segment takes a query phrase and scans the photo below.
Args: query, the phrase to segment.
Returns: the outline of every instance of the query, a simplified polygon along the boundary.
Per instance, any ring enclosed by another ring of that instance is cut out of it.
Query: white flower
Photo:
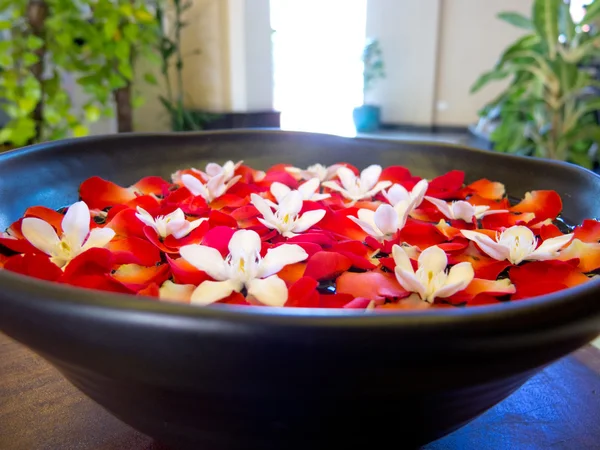
[[[263,216],[259,221],[268,228],[276,230],[285,237],[292,237],[307,230],[320,221],[327,212],[323,209],[308,211],[300,215],[303,204],[302,195],[299,191],[291,191],[282,199],[278,205],[271,206],[265,199],[256,194],[251,194],[251,202]]]
[[[225,182],[225,174],[222,173],[210,178],[208,182],[204,184],[194,176],[187,174],[183,174],[181,177],[182,184],[195,196],[202,196],[206,201],[208,203],[225,194],[229,188],[239,181],[242,176],[236,176]]]
[[[162,285],[159,290],[159,298],[164,301],[177,302],[182,302],[186,303],[189,302],[193,293],[196,288],[194,285],[188,284],[177,284],[167,279]]]
[[[411,209],[415,209],[419,207],[423,200],[428,187],[428,181],[425,178],[416,184],[410,192],[400,184],[394,184],[386,193],[384,190],[383,195],[393,207],[394,206],[403,201],[407,201],[411,204]]]
[[[346,198],[354,202],[364,199],[370,199],[375,195],[393,184],[389,181],[378,182],[382,171],[382,167],[378,165],[371,165],[362,171],[360,176],[356,176],[348,167],[339,167],[337,174],[341,182],[341,186],[333,181],[327,181],[323,183],[323,186],[335,191],[339,192]]]
[[[466,222],[472,222],[473,218],[480,219],[488,215],[509,212],[506,210],[489,210],[490,206],[483,205],[475,206],[466,201],[455,201],[448,203],[445,201],[428,196],[424,197],[430,202],[447,218],[453,220],[462,220]]]
[[[321,182],[330,180],[334,178],[337,174],[337,170],[343,166],[339,164],[335,164],[328,167],[320,164],[315,164],[310,166],[305,170],[299,168],[293,167],[286,167],[286,171],[292,174],[301,179],[309,180],[313,178],[318,178]]]
[[[401,246],[395,245],[393,249],[393,257],[396,265],[395,274],[398,282],[406,291],[417,293],[424,302],[433,303],[436,298],[447,298],[466,288],[474,278],[474,271],[472,265],[467,262],[460,263],[447,270],[448,260],[445,252],[437,246],[429,247],[420,254],[418,260],[418,268],[415,273],[409,257]]]
[[[196,172],[202,175],[204,179],[209,180],[219,175],[223,174],[223,180],[225,183],[232,179],[235,175],[235,171],[243,164],[243,161],[239,161],[236,163],[230,160],[225,163],[222,166],[216,163],[212,162],[206,165],[205,172],[196,169],[192,169]]]
[[[387,204],[382,204],[374,211],[367,209],[359,209],[358,213],[358,217],[347,216],[362,228],[368,234],[380,240],[391,237],[405,226],[407,220],[410,212],[408,201],[403,201],[398,203],[395,207]]]
[[[318,201],[326,199],[331,197],[331,195],[318,193],[321,183],[318,178],[313,178],[299,186],[298,191],[302,196],[302,200]],[[269,190],[279,204],[282,201],[284,197],[290,193],[292,189],[281,183],[273,182]]]
[[[59,237],[55,229],[48,223],[38,218],[24,218],[22,222],[22,232],[24,236],[33,246],[51,257],[51,261],[61,268],[65,266],[74,258],[89,249],[99,247],[105,247],[116,234],[111,228],[96,228],[90,231],[90,223],[91,217],[89,208],[85,202],[81,201],[70,206],[62,221],[63,235]]]
[[[229,243],[229,254],[224,260],[218,250],[210,247],[199,245],[190,245],[182,247],[180,251],[183,258],[198,269],[205,272],[216,281],[204,281],[194,291],[191,297],[191,303],[201,305],[207,305],[227,297],[233,292],[241,292],[245,287],[248,295],[265,305],[272,306],[282,306],[287,302],[288,292],[285,282],[276,275],[284,266],[305,260],[309,256],[300,246],[285,244],[268,250],[264,258],[260,257],[261,239],[256,232],[249,230],[239,230],[234,233]]]
[[[524,261],[540,261],[554,259],[558,257],[558,251],[572,240],[573,235],[569,234],[545,240],[538,248],[537,245],[537,239],[533,232],[528,228],[524,226],[514,226],[507,229],[503,232],[497,235],[495,240],[482,233],[466,230],[461,230],[462,234],[468,239],[473,241],[479,246],[481,250],[494,259],[501,261],[507,260],[516,265]]]
[[[145,224],[153,228],[162,239],[172,234],[175,239],[183,238],[195,229],[203,222],[207,220],[206,218],[199,219],[191,222],[186,220],[184,212],[179,208],[167,215],[154,218],[145,210],[138,206],[137,209],[136,217]]]

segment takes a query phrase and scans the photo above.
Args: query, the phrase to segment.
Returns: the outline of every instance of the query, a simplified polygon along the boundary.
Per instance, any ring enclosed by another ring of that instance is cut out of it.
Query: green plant
[[[0,132],[0,144],[15,147],[38,142],[88,134],[88,125],[104,116],[112,118],[116,104],[119,131],[132,131],[132,109],[142,102],[131,92],[137,56],[157,60],[153,47],[158,35],[158,28],[153,11],[141,0],[0,0],[0,29],[4,39],[0,41],[0,93],[1,105],[11,120]],[[81,111],[75,112],[69,95],[62,84],[61,76],[65,73],[73,74],[87,95],[87,99]],[[149,73],[146,80],[156,81]]]
[[[0,15],[4,20],[0,21],[0,29],[3,35],[0,44],[0,92],[1,106],[10,119],[6,126],[0,131],[0,145],[15,147],[37,142],[65,137],[70,133],[76,136],[87,134],[87,129],[82,120],[72,110],[71,100],[65,90],[61,88],[61,74],[60,55],[73,51],[74,43],[72,39],[64,39],[76,35],[80,21],[73,14],[73,1],[65,0],[0,0]],[[59,26],[50,19],[54,13],[67,20]]]
[[[377,80],[382,79],[386,76],[382,50],[379,41],[374,39],[368,41],[363,51],[362,57],[362,61],[364,65],[363,74],[363,89],[364,95],[366,98],[367,93],[372,89]]]
[[[163,78],[166,92],[164,96],[159,96],[160,101],[169,115],[173,131],[195,131],[202,130],[206,124],[220,116],[214,114],[198,111],[189,111],[184,104],[184,97],[185,93],[183,73],[185,56],[182,52],[182,31],[185,27],[184,14],[192,5],[192,1],[170,0],[170,4],[158,3],[156,9],[156,18],[158,23],[162,25],[160,37],[158,41],[158,51],[161,61],[161,74]],[[194,50],[191,54],[198,54],[200,50]],[[175,80],[175,87],[172,79],[173,71]]]
[[[499,119],[499,124],[491,136],[497,150],[569,161],[589,168],[593,167],[596,160],[594,143],[600,140],[600,128],[594,119],[594,112],[600,108],[600,100],[594,92],[600,85],[583,65],[599,56],[600,36],[589,26],[600,17],[600,1],[596,0],[588,7],[588,11],[581,24],[575,24],[570,14],[569,5],[561,0],[534,0],[532,17],[528,18],[516,13],[501,13],[498,18],[529,32],[506,49],[493,69],[480,77],[470,90],[475,93],[490,82],[510,78],[510,85],[494,100],[482,109],[481,116]]]
[[[78,38],[81,43],[79,51],[65,56],[65,65],[79,75],[77,82],[83,87],[84,92],[90,96],[90,101],[83,107],[89,120],[100,115],[112,115],[112,104],[116,106],[118,132],[130,132],[133,128],[133,109],[143,104],[143,98],[133,92],[136,62],[141,58],[159,63],[159,59],[155,53],[155,44],[159,37],[160,27],[155,17],[152,3],[142,0],[86,0],[88,8],[88,15],[78,31]],[[151,83],[156,83],[155,76],[148,72],[144,78]]]

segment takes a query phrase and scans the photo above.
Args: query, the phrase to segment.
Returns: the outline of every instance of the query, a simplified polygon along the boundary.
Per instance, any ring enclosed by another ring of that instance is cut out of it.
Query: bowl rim
[[[89,307],[70,309],[71,313],[78,309],[83,314],[88,310],[119,311],[121,320],[138,323],[141,314],[178,317],[192,320],[211,319],[276,323],[282,325],[302,325],[348,328],[389,325],[390,326],[419,327],[427,325],[442,325],[454,326],[505,322],[521,316],[541,315],[569,305],[581,303],[591,296],[600,294],[600,277],[584,284],[561,291],[519,301],[465,308],[432,308],[425,310],[391,310],[368,313],[356,309],[294,308],[226,305],[212,305],[208,307],[199,307],[186,304],[158,301],[153,298],[80,288],[37,279],[0,269],[0,287],[11,294],[18,294],[26,297],[18,300],[32,306],[63,310],[65,306],[76,305]],[[6,160],[58,147],[67,147],[76,142],[80,144],[88,142],[121,140],[145,138],[165,138],[174,139],[193,136],[256,134],[319,135],[372,142],[400,142],[389,138],[345,137],[320,133],[297,132],[274,129],[236,129],[170,133],[129,133],[62,140],[34,145],[5,152],[0,155],[0,164]],[[422,147],[448,147],[470,152],[484,153],[491,158],[510,159],[515,161],[535,160],[537,164],[558,166],[600,177],[591,171],[565,162],[493,152],[448,142],[415,141],[403,140],[402,143]],[[7,300],[7,296],[0,295],[0,308]],[[600,312],[600,302],[597,303],[596,313]]]

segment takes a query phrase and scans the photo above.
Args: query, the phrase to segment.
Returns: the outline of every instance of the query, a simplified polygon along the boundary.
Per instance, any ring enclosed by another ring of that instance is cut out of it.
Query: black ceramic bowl
[[[600,282],[593,281],[581,287],[527,301],[468,309],[450,309],[365,315],[361,312],[231,307],[198,308],[54,285],[0,271],[0,329],[49,360],[79,389],[131,426],[176,448],[211,449],[286,449],[406,447],[430,441],[456,429],[507,396],[545,365],[589,342],[600,332]],[[193,165],[201,168],[207,161],[240,160],[259,168],[285,161],[299,166],[346,161],[362,168],[370,164],[404,165],[420,176],[431,178],[452,169],[463,169],[471,180],[486,177],[504,182],[512,195],[520,196],[530,189],[556,189],[565,201],[564,216],[574,222],[600,215],[600,177],[572,165],[509,156],[448,145],[351,139],[330,136],[268,131],[232,131],[195,134],[127,135],[73,140],[32,147],[0,156],[0,229],[8,226],[27,206],[41,204],[57,208],[76,201],[78,184],[94,174],[127,185],[149,174],[169,176],[174,170]]]

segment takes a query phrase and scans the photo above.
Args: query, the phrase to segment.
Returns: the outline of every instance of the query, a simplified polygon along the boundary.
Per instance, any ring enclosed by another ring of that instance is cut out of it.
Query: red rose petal
[[[313,278],[303,277],[294,283],[289,289],[288,299],[285,305],[287,307],[300,307],[315,308],[319,306],[320,296],[316,289],[318,283]]]
[[[147,240],[136,237],[130,237],[126,238],[115,238],[105,247],[114,253],[115,260],[115,264],[138,264],[144,266],[151,266],[161,261],[161,255],[159,249],[153,244]]]
[[[320,294],[319,307],[324,308],[342,308],[354,300],[353,296],[349,294]]]
[[[106,223],[105,227],[111,228],[119,237],[139,237],[141,238],[145,236],[144,229],[147,226],[137,218],[135,209],[124,207],[113,216],[111,220]]]
[[[320,281],[330,278],[334,278],[349,269],[352,265],[352,260],[344,255],[334,252],[320,251],[311,256],[308,260],[305,275],[306,277],[310,277]]]
[[[589,278],[580,272],[578,268],[569,262],[555,261],[534,261],[510,269],[509,274],[511,280],[515,285],[518,291],[512,297],[514,300],[538,296],[558,291],[566,288],[575,286],[589,281]]]
[[[102,209],[119,204],[124,204],[135,199],[136,195],[133,189],[124,188],[102,178],[94,176],[88,179],[81,184],[79,192],[81,199],[87,204],[90,209]]]
[[[596,243],[600,242],[600,222],[593,220],[584,220],[581,226],[576,227],[574,231],[574,239],[578,239],[584,242],[589,243]]]
[[[562,210],[562,201],[557,192],[549,190],[541,190],[539,191],[533,191],[526,194],[524,199],[518,204],[512,207],[510,211],[524,213],[531,213],[535,214],[536,222],[540,222],[549,219],[554,219],[559,215]]]
[[[180,258],[174,259],[168,256],[167,257],[167,261],[173,275],[174,282],[178,284],[189,284],[198,285],[205,281],[211,278],[204,272],[199,270],[184,259]]]
[[[447,241],[447,238],[438,229],[434,224],[413,220],[409,220],[403,229],[399,232],[399,240],[402,242],[406,242],[416,246],[423,250],[429,247],[440,244]]]
[[[170,266],[167,264],[163,264],[159,266],[144,267],[138,265],[132,264],[130,265],[123,265],[112,275],[114,279],[120,282],[128,288],[135,292],[137,292],[153,283],[161,286],[170,276]]]
[[[338,294],[349,294],[355,297],[362,297],[374,300],[385,298],[401,298],[410,295],[399,284],[394,276],[380,272],[366,272],[362,273],[346,272],[336,279],[336,289]]]
[[[10,271],[24,275],[48,281],[58,281],[63,274],[61,269],[53,263],[50,260],[48,256],[41,254],[26,254],[24,255],[17,255],[7,258],[4,263],[4,269]]]
[[[237,228],[238,224],[235,218],[230,215],[217,210],[213,210],[209,215],[209,221],[210,227],[214,228],[219,226],[223,226],[233,228]]]
[[[497,182],[493,182],[487,179],[480,179],[471,184],[466,187],[471,192],[482,198],[492,200],[499,200],[503,198],[505,194],[505,186],[501,183]],[[473,204],[479,204],[478,202]]]
[[[429,183],[427,194],[433,197],[443,199],[453,199],[464,198],[464,197],[461,191],[463,186],[465,175],[463,171],[454,170],[435,178]]]
[[[204,237],[202,241],[202,245],[208,246],[217,249],[225,258],[229,253],[228,244],[236,230],[228,227],[223,226],[219,226],[209,230]]]
[[[157,176],[150,176],[143,178],[135,184],[133,186],[135,189],[145,195],[153,194],[158,196],[159,195],[163,195],[169,191],[171,184],[162,178]]]
[[[64,269],[62,281],[66,283],[73,284],[76,278],[89,275],[101,275],[110,274],[115,262],[114,256],[109,250],[102,248],[92,248],[74,258]]]

